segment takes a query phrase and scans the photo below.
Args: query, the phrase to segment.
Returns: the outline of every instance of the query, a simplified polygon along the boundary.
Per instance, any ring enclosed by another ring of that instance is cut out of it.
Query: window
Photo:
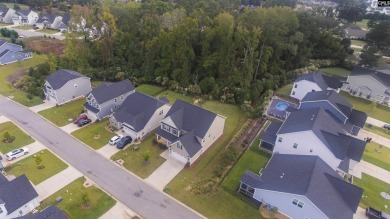
[[[298,84],[294,84],[294,88],[297,88]]]
[[[310,149],[310,153],[314,152],[313,151],[313,149]]]
[[[296,143],[294,143],[293,148],[295,148],[295,150],[298,146],[298,144]]]
[[[293,90],[292,95],[295,95],[295,91],[294,92]]]
[[[211,133],[209,133],[208,137],[211,137]]]
[[[4,212],[3,211],[1,207],[0,208],[0,214]]]
[[[294,199],[292,202],[292,204],[297,205],[299,201],[300,200]]]
[[[205,139],[203,139],[202,141],[204,144],[205,140]]]
[[[304,204],[303,202],[297,199],[293,199],[292,204],[293,204],[301,208],[303,208]]]
[[[76,87],[77,89],[78,86],[76,82],[74,85],[74,87]]]
[[[183,144],[179,143],[177,144],[177,148],[181,149],[182,151],[182,145]]]
[[[297,206],[301,208],[303,208],[304,204],[302,201],[299,201],[299,202]]]
[[[124,98],[122,94],[120,97],[123,101],[123,97]]]
[[[159,115],[162,115],[163,114],[163,110],[162,109],[159,113]]]
[[[114,102],[117,102],[117,99],[115,97]]]
[[[278,142],[282,142],[283,138],[282,140],[282,137],[279,137],[278,140]]]
[[[162,124],[162,129],[169,132],[169,128],[170,129],[168,125],[164,124]]]
[[[314,88],[311,92],[315,92]]]
[[[178,133],[177,129],[172,129],[173,134],[175,135],[179,134]]]

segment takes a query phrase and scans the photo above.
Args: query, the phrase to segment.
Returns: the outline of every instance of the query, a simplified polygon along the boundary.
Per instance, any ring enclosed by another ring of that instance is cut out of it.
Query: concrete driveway
[[[28,154],[15,159],[15,160],[8,161],[5,157],[3,154],[2,157],[4,157],[3,162],[4,166],[6,166],[10,164],[16,163],[23,159],[36,153],[42,150],[46,149],[46,147],[41,143],[37,141],[35,141],[35,142],[28,145],[22,147],[27,147],[29,149],[29,153]]]
[[[56,104],[50,101],[44,101],[44,103],[36,106],[30,107],[28,108],[34,112],[38,112],[43,110],[51,108],[56,106]]]
[[[361,129],[358,135],[358,137],[363,138],[363,139],[368,137],[373,139],[371,140],[383,146],[390,148],[390,139],[384,137],[368,131],[363,129]]]
[[[390,172],[386,170],[372,164],[363,160],[361,160],[354,168],[350,175],[352,175],[358,178],[360,178],[362,177],[362,173],[369,175],[389,184],[390,184]]]
[[[156,188],[162,191],[169,182],[185,167],[185,163],[181,162],[176,159],[175,159],[168,154],[168,150],[165,150],[160,156],[164,157],[167,160],[159,167],[146,179],[145,180]]]
[[[6,116],[2,115],[0,115],[0,123],[4,123],[10,121]]]
[[[137,215],[120,202],[117,201],[117,202],[112,208],[99,218],[100,219],[129,219]]]
[[[77,130],[82,128],[83,127],[78,127],[78,125],[77,124],[73,124],[71,121],[71,123],[62,127],[59,128],[61,129],[67,133],[71,133]]]
[[[382,127],[386,124],[388,124],[384,122],[373,118],[372,117],[368,117],[366,121],[366,123],[367,123],[380,127]]]
[[[111,156],[119,152],[120,150],[115,147],[117,146],[108,144],[106,145],[96,151],[104,157],[108,159],[110,159]]]

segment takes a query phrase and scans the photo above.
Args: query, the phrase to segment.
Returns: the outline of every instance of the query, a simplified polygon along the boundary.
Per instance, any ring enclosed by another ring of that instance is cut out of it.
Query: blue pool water
[[[286,110],[289,105],[288,103],[284,102],[278,102],[276,106],[275,107],[277,110],[282,111],[286,111]]]

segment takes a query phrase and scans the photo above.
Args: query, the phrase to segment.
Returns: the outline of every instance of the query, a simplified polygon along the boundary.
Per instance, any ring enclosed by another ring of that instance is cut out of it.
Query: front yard
[[[390,171],[390,158],[389,160],[390,154],[390,149],[384,146],[381,146],[377,143],[371,141],[370,143],[367,143],[362,159],[366,161],[384,169],[388,171]]]
[[[287,84],[279,88],[276,92],[278,95],[287,96],[287,97],[291,95],[290,94],[292,89],[293,84],[291,83],[289,84]]]
[[[372,125],[370,126],[372,127],[368,127],[368,124],[366,123],[364,128],[370,132],[374,133],[383,137],[390,139],[390,130],[384,129],[384,128]]]
[[[42,207],[45,207],[49,205],[54,205],[64,211],[72,218],[93,219],[97,219],[110,209],[116,204],[116,201],[107,194],[95,186],[91,186],[86,189],[83,185],[86,179],[83,177],[81,177],[66,186],[52,195],[45,199],[41,204]],[[83,189],[89,200],[88,206],[83,204]],[[60,196],[64,199],[59,203],[56,202],[56,198]]]
[[[17,26],[12,28],[23,30],[28,30],[32,29],[32,26]]]
[[[62,161],[52,153],[45,149],[35,154],[21,160],[11,165],[10,170],[6,171],[7,175],[12,175],[19,176],[25,174],[34,185],[38,185],[40,183],[62,171],[66,169],[68,165]],[[39,169],[36,163],[36,156],[41,157],[42,161],[41,165],[45,167]]]
[[[108,144],[109,141],[115,134],[107,130],[106,129],[105,127],[108,123],[108,119],[106,119],[101,121],[95,122],[80,129],[71,133],[74,136],[92,148],[96,150],[99,149],[105,145]]]
[[[318,69],[321,71],[329,75],[344,77],[348,76],[349,74],[350,76],[350,71],[346,69],[338,67],[332,67],[328,68],[324,68]]]
[[[156,139],[156,135],[152,132],[148,137],[141,142],[141,144],[137,145],[140,148],[136,151],[132,151],[134,145],[129,146],[124,150],[120,151],[111,157],[111,160],[116,160],[121,159],[124,161],[123,166],[130,171],[134,173],[140,177],[144,179],[153,173],[153,172],[166,160],[159,155],[165,150],[160,149],[160,148],[157,144],[153,144],[153,139]],[[145,162],[144,157],[145,154],[148,154],[150,158],[149,158],[148,162]]]
[[[10,121],[3,123],[0,124],[0,137],[3,141],[3,137],[6,132],[8,132],[11,136],[16,137],[14,141],[10,143],[6,143],[2,141],[0,141],[0,149],[1,153],[5,154],[15,149],[25,146],[34,142],[35,140],[20,129],[13,123]]]
[[[137,87],[136,86],[136,91],[153,96],[155,96],[162,92],[164,89],[163,87],[152,85],[146,84],[142,84]]]
[[[38,112],[41,115],[56,125],[60,127],[61,127],[66,125],[72,122],[70,121],[75,118],[80,115],[80,114],[83,110],[83,104],[85,103],[85,99],[84,98],[80,98],[80,99],[70,102],[60,106],[51,108]]]
[[[42,29],[35,31],[38,32],[49,34],[54,34],[60,32],[58,30],[46,29]]]

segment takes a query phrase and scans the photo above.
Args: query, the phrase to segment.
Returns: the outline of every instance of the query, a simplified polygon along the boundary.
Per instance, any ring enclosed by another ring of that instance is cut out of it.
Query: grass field
[[[359,40],[351,40],[351,44],[354,45],[364,47],[366,44],[367,46],[367,42]]]
[[[39,112],[38,113],[58,126],[61,127],[71,123],[70,119],[71,120],[79,116],[83,109],[83,103],[84,105],[86,99],[83,98],[76,100],[57,107],[50,108]]]
[[[48,58],[44,55],[39,55],[34,53],[33,58],[20,62],[13,63],[8,65],[0,66],[0,94],[5,96],[12,97],[13,100],[21,104],[29,107],[37,105],[43,103],[42,99],[35,96],[32,100],[28,100],[26,93],[20,91],[13,87],[7,80],[9,76],[17,71],[28,69],[39,64],[44,63]]]
[[[189,103],[193,103],[192,98],[191,96],[185,96],[181,94],[171,91],[164,91],[157,95],[160,97],[165,97],[169,100],[171,104],[177,99],[179,99]]]
[[[35,140],[20,129],[13,123],[9,121],[10,122],[1,123],[0,126],[0,138],[3,139],[4,132],[8,132],[10,135],[15,137],[15,140],[11,143],[5,143],[1,141],[0,142],[0,151],[4,154],[5,154],[15,149],[25,146],[34,142]]]
[[[383,211],[387,213],[390,213],[390,208],[385,208],[385,205],[390,206],[390,200],[387,200],[383,198],[380,194],[381,192],[385,192],[390,193],[390,185],[382,181],[363,173],[362,175],[362,179],[354,178],[354,184],[364,189],[363,196],[359,205],[363,208],[365,209],[366,207],[370,206],[378,210]]]
[[[50,205],[55,205],[59,208],[64,211],[72,218],[93,219],[97,219],[101,216],[116,204],[116,201],[104,192],[95,186],[91,186],[87,188],[82,187],[85,181],[84,177],[80,177],[60,190],[55,193],[44,200],[41,205],[45,206]],[[87,208],[83,207],[82,198],[82,190],[86,190],[85,191],[90,200],[90,206]],[[55,199],[60,196],[63,198],[62,202],[56,203]]]
[[[379,60],[378,65],[381,66],[386,66],[390,64],[390,58],[385,57],[381,57]]]
[[[19,175],[25,174],[34,185],[38,185],[38,184],[55,175],[68,167],[68,165],[62,161],[53,154],[47,150],[42,150],[42,151],[23,159],[13,164],[11,170],[7,171],[7,174],[10,175],[21,176]],[[42,169],[38,169],[35,160],[36,160],[35,155],[42,157],[42,163],[45,167]]]
[[[99,149],[105,145],[108,144],[109,140],[116,134],[110,132],[105,129],[105,127],[108,123],[108,119],[103,120],[98,122],[95,122],[89,125],[71,133],[74,136],[92,148],[96,150]],[[93,138],[96,136],[101,136],[97,139]]]
[[[58,30],[46,29],[42,29],[35,31],[38,32],[49,34],[54,34],[60,32]]]
[[[152,85],[146,84],[142,84],[137,87],[136,86],[136,91],[153,96],[155,96],[162,92],[164,89],[163,87]]]
[[[372,142],[368,143],[365,149],[362,159],[366,161],[384,169],[390,171],[390,158],[389,160],[390,154],[390,149],[386,147],[382,146],[382,147],[377,143],[370,141]]]
[[[371,124],[371,128],[368,128],[367,123],[365,125],[365,129],[373,133],[377,134],[386,138],[390,139],[390,130],[384,129],[384,128],[372,125]]]
[[[130,146],[125,149],[120,151],[111,157],[112,160],[116,160],[120,159],[124,160],[123,166],[130,171],[134,173],[140,177],[144,179],[154,172],[165,160],[160,155],[163,151],[159,146],[152,143],[156,136],[154,133],[152,133],[138,145],[139,150],[135,151],[132,151],[133,145]],[[150,156],[149,162],[145,164],[143,156],[147,152]]]
[[[277,94],[280,94],[286,96],[290,96],[290,95],[292,88],[293,84],[291,83],[292,84],[287,84],[283,86],[276,91]]]
[[[321,71],[329,75],[332,75],[344,77],[348,76],[350,73],[350,71],[346,69],[338,67],[332,67],[328,68],[324,68],[318,69]]]
[[[17,26],[12,28],[23,30],[28,30],[32,29],[32,26]]]
[[[360,21],[356,22],[356,26],[360,27],[361,29],[368,30],[369,29],[367,25],[368,19],[363,19]]]
[[[1,2],[0,4],[3,5],[4,5],[9,8],[14,8],[14,4],[16,3],[7,3]],[[27,5],[21,4],[17,4],[21,9],[22,10],[28,10],[29,8],[29,6]]]

